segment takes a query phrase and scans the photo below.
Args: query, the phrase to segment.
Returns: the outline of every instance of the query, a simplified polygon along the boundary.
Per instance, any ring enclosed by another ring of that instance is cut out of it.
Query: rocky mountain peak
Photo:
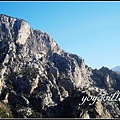
[[[108,117],[116,115],[117,116],[120,111],[119,110],[118,103],[105,104],[101,102],[94,102],[94,106],[89,106],[88,102],[81,106],[79,104],[83,96],[85,97],[95,96],[99,96],[103,94],[107,95],[112,92],[115,92],[115,90],[119,90],[120,79],[120,75],[112,71],[107,68],[102,68],[99,70],[94,70],[86,65],[84,60],[79,56],[75,54],[71,54],[62,50],[49,34],[45,33],[40,30],[35,30],[30,27],[29,23],[24,20],[16,18],[1,14],[0,17],[0,103],[4,106],[9,108],[9,111],[6,111],[14,117],[42,117],[78,117],[82,118],[101,117]],[[111,110],[115,109],[115,113]],[[111,109],[107,109],[111,106]]]
[[[1,56],[0,60],[1,62],[1,66],[5,66],[1,69],[2,76],[1,79],[5,79],[3,74],[11,74],[11,72],[18,72],[22,71],[23,67],[28,67],[33,68],[35,65],[41,75],[42,74],[44,74],[43,71],[46,73],[46,78],[50,79],[49,78],[48,76],[50,76],[52,80],[55,79],[55,83],[56,82],[61,86],[62,86],[67,90],[69,94],[77,87],[77,88],[81,85],[81,81],[85,79],[84,78],[90,76],[85,74],[88,72],[86,67],[85,66],[84,60],[76,55],[67,53],[60,48],[57,44],[48,34],[38,30],[31,29],[29,25],[26,21],[8,16],[4,15],[0,15],[0,24],[1,28],[0,37],[0,48]],[[38,80],[40,76],[40,75],[38,77],[38,79],[36,75],[35,81],[40,81]],[[39,82],[38,82],[34,85],[37,87]],[[4,83],[6,81],[2,80],[1,84]],[[46,66],[48,67],[46,71]],[[48,63],[49,61],[49,65],[47,65]],[[31,88],[32,90],[33,92],[33,88]]]

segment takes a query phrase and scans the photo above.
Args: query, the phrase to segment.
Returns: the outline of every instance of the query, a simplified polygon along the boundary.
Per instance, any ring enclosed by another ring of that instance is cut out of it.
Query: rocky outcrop
[[[86,65],[84,59],[74,54],[68,53],[61,49],[55,41],[51,37],[51,36],[44,32],[30,28],[30,25],[26,21],[21,19],[15,18],[5,15],[0,15],[0,100],[6,104],[10,105],[13,117],[49,117],[61,117],[94,118],[100,118],[104,117],[107,118],[117,116],[119,111],[119,107],[114,107],[113,103],[111,109],[116,109],[116,113],[114,113],[108,109],[110,105],[96,102],[94,102],[93,106],[89,106],[89,101],[81,106],[79,104],[83,96],[98,96],[102,94],[108,95],[111,92],[115,92],[115,90],[119,90],[120,76],[116,73],[112,71],[107,68],[102,68],[99,70],[94,70]],[[119,102],[114,105],[119,106]]]

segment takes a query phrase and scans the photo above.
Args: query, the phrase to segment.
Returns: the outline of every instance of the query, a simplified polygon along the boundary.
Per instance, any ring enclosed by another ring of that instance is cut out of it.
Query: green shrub
[[[12,118],[12,114],[7,113],[4,109],[0,108],[0,118]]]
[[[87,90],[84,86],[82,90],[85,91]]]
[[[33,114],[29,117],[34,118],[42,118],[42,113],[39,112],[34,110],[32,113]]]
[[[35,68],[34,68],[26,67],[28,68],[23,68],[20,74],[21,74],[29,78],[29,77],[36,78],[38,73],[39,73],[39,69]]]

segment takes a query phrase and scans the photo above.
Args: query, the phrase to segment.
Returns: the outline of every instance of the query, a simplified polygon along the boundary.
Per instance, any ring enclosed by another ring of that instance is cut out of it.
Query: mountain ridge
[[[117,67],[115,67],[111,69],[117,72],[120,72],[120,66],[115,66]]]
[[[105,67],[98,70],[92,68],[86,65],[84,59],[78,55],[66,52],[60,48],[50,35],[46,33],[39,30],[35,30],[30,27],[29,23],[21,19],[15,18],[8,16],[4,15],[0,15],[0,75],[0,102],[10,107],[10,113],[7,112],[8,116],[7,117],[13,116],[15,118],[35,118],[39,117],[48,118],[65,118],[63,117],[70,118],[68,117],[77,118],[109,118],[120,117],[119,103],[106,103],[97,101],[90,107],[88,103],[92,101],[86,101],[81,107],[79,104],[83,97],[97,96],[108,95],[112,92],[119,90],[120,80],[120,75],[112,71]],[[66,114],[66,110],[69,114]]]

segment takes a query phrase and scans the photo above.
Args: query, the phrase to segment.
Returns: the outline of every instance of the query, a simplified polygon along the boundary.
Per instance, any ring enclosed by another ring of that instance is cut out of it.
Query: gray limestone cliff
[[[64,117],[93,118],[91,117],[98,118],[104,117],[106,118],[119,117],[119,103],[102,103],[96,101],[92,107],[85,102],[85,105],[79,106],[80,99],[81,99],[85,92],[85,96],[94,96],[95,94],[99,95],[103,93],[107,95],[110,91],[115,92],[115,90],[119,90],[120,78],[118,74],[113,72],[106,68],[102,68],[101,70],[94,70],[86,65],[84,59],[74,54],[68,53],[61,49],[51,36],[46,33],[39,30],[35,30],[30,27],[29,23],[21,19],[15,18],[5,15],[1,14],[0,17],[0,103],[5,105],[9,107],[9,113],[14,117],[24,117],[22,118],[31,117],[46,117]],[[67,114],[66,111],[67,111],[72,114]],[[114,114],[112,110],[116,111]],[[74,97],[77,95],[78,93],[78,97]]]

